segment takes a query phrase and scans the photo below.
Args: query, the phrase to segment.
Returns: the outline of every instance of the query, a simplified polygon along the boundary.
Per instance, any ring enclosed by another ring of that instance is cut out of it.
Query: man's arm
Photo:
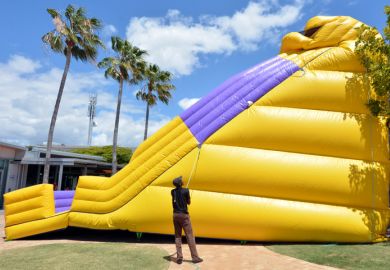
[[[189,191],[187,188],[186,192],[186,196],[187,204],[190,205],[191,204],[191,200]]]

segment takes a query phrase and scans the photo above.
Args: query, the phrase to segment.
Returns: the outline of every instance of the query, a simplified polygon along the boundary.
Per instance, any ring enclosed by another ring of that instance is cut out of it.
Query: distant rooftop
[[[53,145],[51,153],[51,164],[57,164],[71,165],[80,164],[97,165],[110,167],[111,163],[106,162],[104,158],[100,156],[91,155],[87,154],[81,154],[72,152],[72,150],[77,149],[87,148],[90,146],[62,145]],[[20,151],[20,155],[18,159],[21,159],[21,164],[44,164],[45,160],[46,152],[46,145],[25,146],[21,146],[8,143],[0,141],[0,146],[15,149]],[[124,166],[119,164],[118,164],[119,169]],[[135,148],[131,148],[133,152]]]
[[[95,160],[100,161],[104,161],[104,158],[100,156],[91,155],[75,153],[74,152],[70,152],[70,150],[78,148],[82,148],[78,146],[75,147],[65,146],[62,148],[56,147],[52,147],[52,151],[51,152],[52,156],[55,155],[63,157],[67,157],[83,159]],[[30,151],[36,151],[47,154],[46,153],[46,146],[41,145],[37,146],[32,146],[32,148],[28,150]]]
[[[4,142],[0,141],[0,146],[2,146],[16,149],[21,150],[26,150],[26,147],[21,146],[17,145]]]
[[[101,147],[101,145],[98,146],[96,145],[89,146],[85,145],[72,145],[58,144],[54,144],[56,145],[52,145],[52,149],[53,149],[61,151],[71,151],[75,149],[82,149],[92,147]],[[39,144],[41,145],[37,145],[34,147],[45,148],[46,148],[46,145],[44,144]],[[129,148],[134,152],[137,147],[127,147]],[[123,146],[118,146],[121,147]]]

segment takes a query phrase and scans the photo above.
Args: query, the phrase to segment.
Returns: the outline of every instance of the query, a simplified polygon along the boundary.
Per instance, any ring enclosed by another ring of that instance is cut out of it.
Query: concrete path
[[[197,264],[193,264],[189,261],[185,262],[181,265],[171,262],[170,269],[227,269],[274,270],[320,270],[328,269],[326,270],[337,269],[334,268],[318,265],[275,253],[271,251],[263,246],[259,245],[210,245],[198,244],[198,251],[204,262]],[[163,245],[162,247],[172,254],[175,252],[175,248],[173,244],[169,245]],[[183,251],[185,259],[191,259],[189,249],[187,246]]]
[[[192,264],[189,249],[187,245],[183,245],[183,249],[184,259],[183,264],[179,265],[172,260],[169,268],[171,270],[182,269],[236,269],[261,270],[265,269],[290,270],[335,270],[336,268],[318,265],[275,253],[261,245],[254,244],[240,245],[236,242],[218,241],[199,241],[197,246],[199,254],[205,261],[199,264]],[[32,239],[8,241],[4,241],[4,220],[3,215],[0,215],[0,251],[9,249],[55,243],[95,242],[126,242],[133,245],[145,246],[146,245],[159,247],[165,249],[170,255],[175,253],[174,241],[170,242],[170,238],[162,236],[162,239],[157,239],[152,237],[148,237],[140,242],[135,241],[134,236],[129,237],[130,234],[125,232],[108,232],[106,237],[94,234],[92,230],[82,237],[69,235],[65,235],[59,233],[54,235],[39,237]],[[163,258],[168,260],[170,258]]]

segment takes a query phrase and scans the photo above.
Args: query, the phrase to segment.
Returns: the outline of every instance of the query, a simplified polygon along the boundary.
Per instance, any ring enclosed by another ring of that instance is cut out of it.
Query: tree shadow
[[[362,201],[369,202],[366,208],[355,208],[351,207],[352,210],[359,213],[364,223],[371,233],[371,239],[376,239],[386,234],[386,229],[390,222],[389,205],[389,164],[387,163],[389,150],[388,130],[384,119],[380,117],[375,117],[371,115],[368,106],[366,112],[362,113],[344,113],[343,120],[349,118],[355,120],[359,126],[360,134],[360,139],[364,145],[365,158],[361,162],[349,164],[349,175],[348,175],[352,196],[362,196]],[[370,85],[368,77],[363,73],[354,73],[346,77],[346,98],[347,102],[354,102],[359,101],[364,102],[366,106],[370,97],[374,95],[374,92]]]

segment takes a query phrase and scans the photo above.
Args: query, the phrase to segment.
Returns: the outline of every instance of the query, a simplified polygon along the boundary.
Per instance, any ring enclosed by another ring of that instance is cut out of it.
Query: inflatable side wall
[[[383,120],[371,116],[365,105],[372,92],[363,76],[364,71],[354,53],[354,45],[357,34],[356,29],[361,23],[350,17],[315,17],[308,21],[304,33],[290,33],[283,38],[280,55],[247,70],[228,80],[149,138],[137,149],[128,165],[115,175],[109,178],[86,176],[80,177],[68,218],[69,225],[95,229],[121,229],[133,231],[169,234],[173,233],[170,191],[173,179],[181,174],[191,190],[192,202],[190,213],[196,235],[202,237],[265,241],[366,242],[382,241],[390,219],[389,202],[389,164],[388,131]]]

